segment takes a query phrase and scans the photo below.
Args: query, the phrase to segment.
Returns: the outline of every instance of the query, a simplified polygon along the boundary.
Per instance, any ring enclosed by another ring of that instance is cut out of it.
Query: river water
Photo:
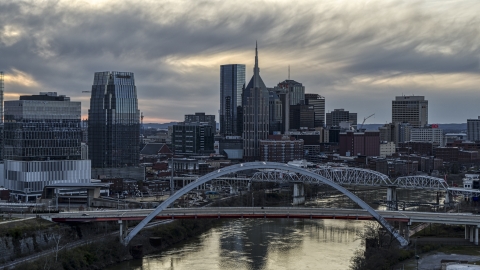
[[[356,233],[362,229],[365,223],[361,221],[331,220],[255,219],[237,219],[235,220],[225,220],[222,224],[195,238],[182,244],[156,254],[149,255],[139,260],[132,260],[112,266],[107,270],[152,270],[156,269],[187,270],[207,270],[224,269],[228,270],[285,269],[321,269],[338,270],[348,269],[355,250],[362,248]],[[342,195],[335,195],[326,190],[327,196],[321,196],[307,203],[307,207],[348,208],[359,208],[354,202]],[[436,192],[399,190],[398,195],[400,201],[412,201],[432,203],[436,201]],[[374,189],[355,192],[359,198],[368,202],[384,199],[386,191]],[[386,209],[382,205],[370,204],[377,209]],[[414,207],[408,210],[419,211],[419,207]]]
[[[242,270],[265,269],[348,269],[355,250],[361,248],[356,233],[363,228],[364,223],[360,221],[330,220],[256,219],[225,220],[220,226],[212,229],[196,238],[157,254],[149,255],[139,260],[134,260],[121,263],[107,269],[112,270],[134,270],[173,269],[177,270],[228,269]]]

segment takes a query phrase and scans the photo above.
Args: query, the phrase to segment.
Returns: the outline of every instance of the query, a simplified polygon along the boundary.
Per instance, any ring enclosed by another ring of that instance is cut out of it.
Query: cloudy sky
[[[357,113],[359,119],[375,113],[366,123],[383,123],[391,121],[391,100],[398,95],[424,95],[429,101],[429,123],[459,123],[480,115],[480,0],[406,1],[375,0],[299,1],[212,1],[208,0],[174,1],[20,1],[0,0],[0,70],[5,71],[5,100],[17,99],[21,94],[35,94],[41,91],[55,91],[81,101],[84,118],[89,107],[89,92],[95,71],[130,71],[135,73],[140,109],[145,115],[144,123],[157,122],[182,121],[184,114],[199,112],[218,115],[219,105],[219,66],[223,64],[242,63],[247,65],[247,82],[252,74],[255,40],[259,45],[259,60],[262,78],[269,87],[287,78],[288,65],[291,65],[291,78],[305,84],[307,93],[317,93],[326,97],[327,112],[339,107]]]

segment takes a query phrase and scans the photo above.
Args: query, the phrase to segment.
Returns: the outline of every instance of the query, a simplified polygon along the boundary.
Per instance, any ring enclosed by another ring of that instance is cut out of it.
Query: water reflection
[[[238,219],[225,221],[222,226],[217,227],[189,242],[158,254],[152,255],[140,260],[126,262],[110,268],[111,270],[130,269],[140,269],[144,270],[163,269],[189,270],[196,269],[301,269],[348,269],[350,258],[361,243],[356,238],[356,232],[364,227],[362,221],[273,219],[261,220]]]

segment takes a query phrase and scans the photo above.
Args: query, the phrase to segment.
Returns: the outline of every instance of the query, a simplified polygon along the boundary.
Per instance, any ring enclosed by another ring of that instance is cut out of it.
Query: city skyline
[[[218,74],[220,65],[246,64],[246,78],[252,77],[254,42],[258,40],[262,56],[262,77],[268,88],[288,78],[288,66],[292,67],[290,78],[303,83],[306,93],[320,94],[326,98],[326,113],[338,108],[358,113],[358,120],[376,113],[367,123],[383,124],[391,121],[391,102],[396,96],[407,95],[425,96],[429,101],[429,123],[463,123],[480,115],[475,102],[480,98],[479,48],[478,19],[475,11],[480,9],[480,2],[467,0],[450,2],[422,1],[402,1],[302,2],[293,6],[287,1],[224,3],[205,1],[200,3],[182,2],[144,2],[134,6],[122,1],[33,2],[1,3],[0,28],[0,70],[5,71],[5,100],[15,100],[20,95],[29,95],[41,92],[60,92],[82,103],[82,117],[86,119],[90,94],[81,92],[91,89],[91,73],[108,70],[127,70],[135,73],[138,83],[139,108],[145,115],[144,123],[182,121],[184,113],[201,112],[218,115],[219,86]],[[254,5],[257,12],[248,12]],[[245,10],[240,16],[235,10]]]

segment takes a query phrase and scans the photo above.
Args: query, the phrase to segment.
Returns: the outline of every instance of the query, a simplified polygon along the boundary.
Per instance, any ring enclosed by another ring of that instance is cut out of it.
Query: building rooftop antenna
[[[288,80],[290,80],[290,65],[288,65]]]

